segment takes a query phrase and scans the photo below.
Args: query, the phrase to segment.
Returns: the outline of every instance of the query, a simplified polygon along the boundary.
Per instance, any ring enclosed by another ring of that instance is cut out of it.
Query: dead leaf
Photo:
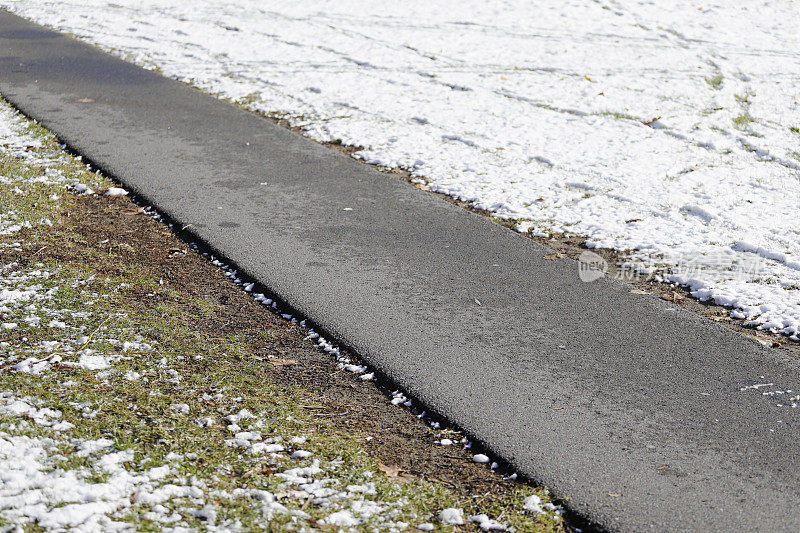
[[[244,478],[250,477],[256,474],[267,475],[271,475],[275,473],[275,470],[270,468],[263,464],[259,464],[245,472],[242,476]]]
[[[615,498],[621,497],[621,494],[617,493],[609,493],[608,496]]]
[[[92,98],[80,98],[75,100],[76,103],[92,103],[96,101]]]
[[[750,335],[746,333],[743,333],[744,335],[753,339],[760,343],[761,345],[765,346],[769,346],[771,345],[771,341],[765,340],[753,335]]]
[[[564,255],[560,253],[552,253],[554,254],[549,254],[544,256],[544,259],[552,261],[563,257]]]
[[[678,302],[684,299],[683,295],[680,294],[674,291],[671,293],[665,293],[661,295],[661,299],[662,299],[666,301]]]
[[[269,361],[275,366],[290,366],[298,364],[296,360],[276,358],[270,358]]]
[[[378,463],[378,469],[384,473],[388,478],[397,478],[400,472],[401,472],[401,468],[396,466],[387,466],[382,463]]]
[[[640,289],[634,289],[629,292],[633,294],[638,294],[645,295],[649,294],[648,292]]]
[[[340,529],[339,526],[337,526],[330,524],[321,523],[312,518],[307,520],[309,525],[313,528],[325,531],[332,531]]]

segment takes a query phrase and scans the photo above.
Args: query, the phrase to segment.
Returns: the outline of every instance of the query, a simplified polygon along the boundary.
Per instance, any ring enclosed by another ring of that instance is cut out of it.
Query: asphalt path
[[[800,460],[798,439],[800,412],[748,385],[766,383],[800,392],[800,362],[654,297],[630,293],[630,286],[605,278],[586,284],[579,279],[577,264],[569,259],[545,259],[552,251],[489,221],[210,96],[0,10],[0,94],[229,260],[434,410],[468,431],[503,459],[568,501],[571,508],[611,530],[797,531],[800,527]]]

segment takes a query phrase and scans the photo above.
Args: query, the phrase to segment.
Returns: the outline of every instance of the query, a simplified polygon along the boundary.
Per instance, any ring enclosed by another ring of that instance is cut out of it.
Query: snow
[[[110,358],[106,356],[82,354],[78,360],[77,367],[89,370],[102,370],[110,368]]]
[[[83,457],[90,455],[102,449],[107,448],[113,445],[113,441],[102,438],[91,441],[85,441],[76,446],[77,451],[76,456]]]
[[[484,454],[475,454],[473,457],[473,461],[477,463],[488,463],[490,460],[488,456]]]
[[[370,482],[360,485],[348,485],[346,488],[347,491],[351,493],[361,493],[371,495],[377,494],[374,482]]]
[[[440,512],[439,519],[443,524],[452,525],[464,525],[463,510],[456,508],[446,508]]]
[[[536,495],[532,495],[525,498],[523,502],[523,509],[526,511],[535,515],[544,514],[545,512],[542,507],[542,501],[540,497]]]
[[[241,420],[254,419],[257,417],[247,409],[241,409],[238,413],[226,416],[225,420],[232,424],[235,424]]]
[[[178,404],[171,404],[170,409],[174,412],[178,414],[185,414],[183,415],[189,414],[190,410],[190,409],[189,405],[182,403]]]
[[[86,185],[78,182],[75,182],[68,187],[73,192],[77,194],[88,195],[94,194],[94,191]]]
[[[751,381],[751,383],[740,387],[738,391],[752,391],[760,395],[766,400],[778,407],[795,409],[800,407],[800,394],[796,393],[800,389],[796,385],[789,387],[771,382],[765,382]],[[764,380],[764,375],[759,377]]]
[[[107,191],[103,194],[106,196],[124,196],[128,194],[128,192],[124,189],[117,187],[111,187],[107,189]]]
[[[58,357],[55,357],[51,360],[41,360],[35,357],[29,357],[11,366],[11,369],[17,372],[35,375],[41,374],[49,369],[51,361],[55,361]]]
[[[342,510],[331,514],[324,521],[325,524],[342,527],[355,527],[359,525],[360,521],[354,517],[350,511],[346,510]]]
[[[199,427],[209,427],[215,424],[215,420],[213,418],[207,417],[203,417],[197,420],[197,422]]]
[[[292,459],[299,460],[305,459],[312,456],[313,454],[312,452],[305,450],[296,450],[290,456]]]
[[[507,530],[506,525],[496,520],[490,518],[485,514],[478,514],[470,517],[470,521],[477,524],[482,530],[487,531],[503,531]]]
[[[235,438],[240,440],[251,441],[261,440],[262,436],[260,431],[243,431],[235,433]]]
[[[319,467],[320,463],[319,461],[315,459],[310,466],[290,469],[275,475],[278,477],[282,478],[291,483],[302,485],[310,482],[309,477],[323,473],[323,470]]]
[[[699,4],[687,0],[596,3],[510,0],[500,5],[475,1],[411,2],[263,3],[250,0],[227,0],[201,5],[163,0],[4,0],[1,4],[26,17],[71,33],[146,66],[261,111],[285,118],[314,139],[365,147],[353,156],[378,166],[407,169],[427,188],[466,200],[503,218],[522,219],[517,229],[541,235],[566,231],[587,237],[590,246],[634,250],[633,265],[657,266],[666,280],[687,284],[697,297],[731,306],[756,324],[792,335],[800,332],[800,254],[798,115],[795,78],[800,74],[800,34],[795,30],[800,11],[796,4],[748,0]]]

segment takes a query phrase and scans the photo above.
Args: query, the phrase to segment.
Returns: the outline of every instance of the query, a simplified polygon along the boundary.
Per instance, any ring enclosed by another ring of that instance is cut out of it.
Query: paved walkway
[[[797,439],[800,413],[759,389],[739,390],[749,384],[766,383],[800,392],[800,362],[761,347],[755,342],[649,296],[631,294],[627,285],[606,280],[582,284],[574,261],[544,259],[550,251],[514,233],[220,101],[0,11],[0,94],[202,239],[424,402],[484,441],[492,450],[569,501],[573,508],[612,530],[797,530],[800,526],[800,446]]]

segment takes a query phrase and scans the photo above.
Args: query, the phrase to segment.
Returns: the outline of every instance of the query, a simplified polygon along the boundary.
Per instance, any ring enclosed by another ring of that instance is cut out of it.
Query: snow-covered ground
[[[0,4],[33,20],[73,34],[137,62],[260,111],[286,117],[315,139],[365,147],[354,156],[379,166],[407,168],[436,191],[453,195],[507,218],[524,220],[518,228],[536,233],[569,232],[587,236],[590,246],[634,250],[633,261],[661,268],[666,279],[690,285],[696,296],[734,307],[733,315],[797,337],[800,329],[800,115],[797,86],[800,81],[800,5],[796,2],[737,1],[559,1],[317,2],[118,0],[1,0]]]

